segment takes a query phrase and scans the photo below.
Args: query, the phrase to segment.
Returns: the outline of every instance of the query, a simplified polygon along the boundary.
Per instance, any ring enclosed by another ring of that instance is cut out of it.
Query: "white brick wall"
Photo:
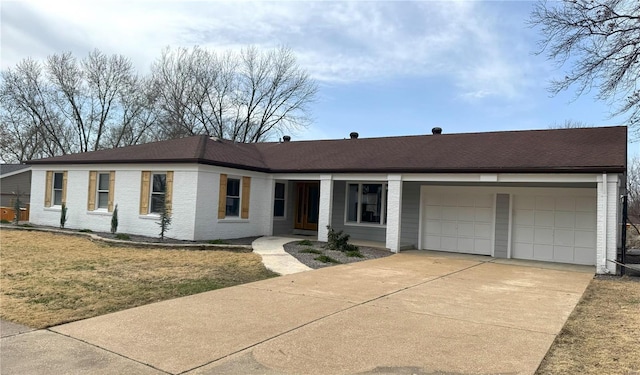
[[[610,175],[604,174],[598,178],[597,194],[598,198],[597,247],[597,255],[596,272],[600,274],[611,273],[616,273],[616,265],[608,260],[616,260],[617,256],[618,213],[618,197],[620,180],[618,175]]]
[[[59,226],[60,207],[44,208],[44,195],[46,170],[68,171],[67,195],[68,218],[66,227],[74,229],[88,229],[107,233],[110,229],[111,213],[91,211],[87,211],[89,170],[116,170],[114,200],[119,210],[118,216],[119,220],[118,232],[155,237],[159,236],[158,215],[139,215],[141,170],[162,171],[174,171],[172,215],[172,223],[166,235],[172,238],[188,240],[199,239],[233,238],[270,234],[270,224],[272,213],[273,182],[270,176],[260,173],[208,166],[176,164],[163,165],[125,165],[58,166],[37,166],[33,168],[32,198],[30,222],[41,225]],[[231,175],[252,177],[251,183],[250,216],[248,220],[232,219],[217,220],[217,213],[219,182],[220,173]]]

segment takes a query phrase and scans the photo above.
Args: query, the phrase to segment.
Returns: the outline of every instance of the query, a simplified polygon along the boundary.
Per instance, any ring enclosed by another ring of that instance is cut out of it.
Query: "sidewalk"
[[[311,270],[311,268],[298,261],[296,258],[287,253],[284,249],[283,245],[287,243],[300,240],[296,238],[284,237],[274,237],[262,237],[255,240],[252,244],[253,252],[261,255],[263,263],[267,269],[278,273],[282,275],[292,274]]]

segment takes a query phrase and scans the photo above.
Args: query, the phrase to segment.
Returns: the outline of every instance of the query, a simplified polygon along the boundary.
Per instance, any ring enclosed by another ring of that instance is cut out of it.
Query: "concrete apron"
[[[502,264],[487,261],[487,257],[433,255],[425,252],[407,252],[380,259],[295,274],[153,304],[9,338],[32,338],[34,348],[22,343],[20,353],[13,352],[8,364],[4,349],[13,343],[2,341],[2,373],[47,373],[47,356],[58,358],[65,344],[48,345],[49,352],[42,352],[44,333],[88,347],[83,351],[76,348],[74,357],[67,357],[68,373],[82,373],[73,367],[94,361],[101,373],[117,373],[123,369],[121,361],[126,359],[134,372],[154,373],[158,370],[168,373],[211,374],[273,374],[418,373],[507,373],[530,374],[534,372],[593,276],[593,268],[549,269],[538,263]],[[12,367],[21,358],[33,366]],[[108,358],[101,362],[98,354]]]

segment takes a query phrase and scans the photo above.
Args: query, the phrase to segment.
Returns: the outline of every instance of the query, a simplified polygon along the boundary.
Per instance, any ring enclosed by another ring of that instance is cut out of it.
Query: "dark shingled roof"
[[[328,173],[351,172],[395,172],[418,173],[450,172],[454,173],[493,172],[527,172],[532,173],[563,172],[625,172],[626,166],[627,128],[621,126],[613,127],[492,132],[389,137],[311,141],[273,142],[253,144],[244,144],[198,136],[107,150],[34,160],[32,164],[155,163],[198,163],[268,172],[324,172]]]
[[[0,175],[3,175],[18,171],[20,170],[29,168],[31,166],[24,164],[0,164]]]

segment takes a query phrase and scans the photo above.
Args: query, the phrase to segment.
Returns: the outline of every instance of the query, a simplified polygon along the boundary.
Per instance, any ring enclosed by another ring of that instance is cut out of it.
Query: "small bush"
[[[82,229],[78,231],[81,232],[88,233],[92,233],[94,232],[90,229]]]
[[[365,256],[358,250],[353,250],[349,251],[346,251],[345,254],[348,257],[353,257],[362,258]]]
[[[119,234],[116,234],[115,238],[119,240],[130,240],[130,236],[126,234],[122,233],[117,233]]]
[[[18,226],[22,227],[31,228],[33,227],[33,225],[26,223],[25,224],[21,224]]]
[[[67,214],[68,208],[67,208],[65,203],[62,203],[60,214],[60,228],[63,229],[64,229],[66,221],[67,221]]]
[[[311,246],[313,245],[311,241],[305,239],[305,240],[300,241],[299,240],[298,245],[307,246]]]
[[[325,247],[330,250],[338,250],[343,252],[352,251],[358,251],[358,247],[352,244],[347,243],[351,235],[342,232],[342,230],[337,232],[331,227],[327,225],[328,233],[328,239],[327,244]]]
[[[3,220],[0,220],[0,223],[5,224],[11,224],[11,221],[5,219],[1,219]]]
[[[116,204],[112,214],[111,223],[111,227],[110,229],[112,234],[116,233],[117,232],[118,222],[118,205]]]
[[[214,239],[216,240],[212,240],[206,241],[210,244],[215,244],[226,245],[231,243],[227,241],[222,239]]]
[[[313,259],[324,263],[340,263],[339,261],[331,257],[325,255],[321,255],[315,258]]]
[[[315,249],[311,248],[307,248],[299,251],[299,253],[305,253],[318,254],[322,254],[322,251]]]

